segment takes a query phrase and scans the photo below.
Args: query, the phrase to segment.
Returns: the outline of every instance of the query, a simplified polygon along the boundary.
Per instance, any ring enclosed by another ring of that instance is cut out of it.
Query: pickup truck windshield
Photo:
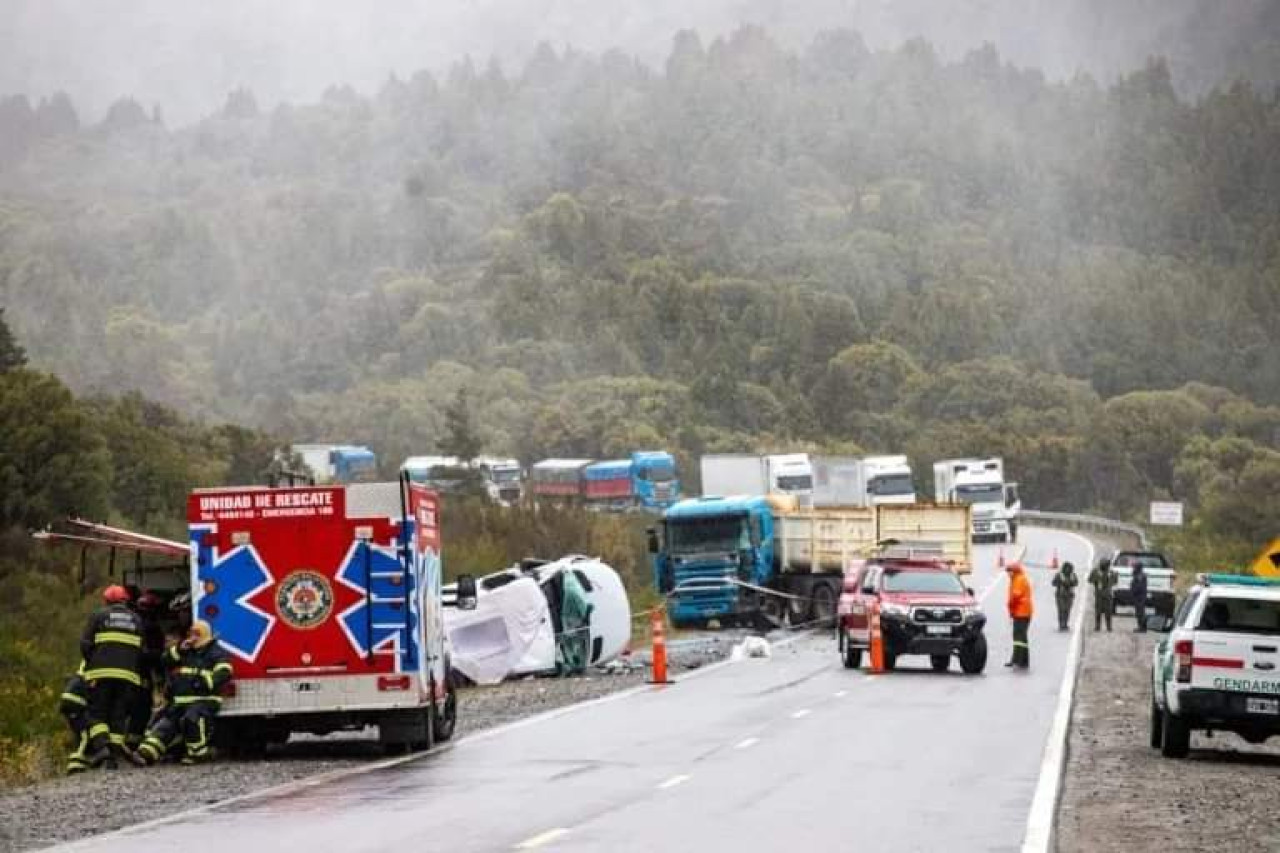
[[[1162,554],[1151,552],[1153,553],[1119,553],[1112,562],[1114,567],[1131,567],[1141,564],[1144,569],[1157,568],[1170,568],[1170,564]]]
[[[868,490],[870,494],[880,496],[906,495],[914,493],[914,484],[910,475],[905,474],[880,476],[872,478],[868,484]]]
[[[969,504],[984,503],[1004,503],[1004,493],[1002,484],[980,484],[978,485],[961,485],[956,487],[956,496],[958,501]]]
[[[965,588],[957,576],[949,572],[918,572],[889,570],[884,573],[883,590],[888,592],[964,594]]]
[[[1214,596],[1206,605],[1198,626],[1198,631],[1280,635],[1280,601],[1222,597]]]
[[[745,514],[692,519],[670,520],[667,525],[667,545],[671,554],[691,554],[717,552],[734,552],[752,547]]]

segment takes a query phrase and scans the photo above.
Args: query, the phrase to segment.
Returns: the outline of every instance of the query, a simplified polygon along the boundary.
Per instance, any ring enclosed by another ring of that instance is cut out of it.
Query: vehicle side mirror
[[[456,605],[457,609],[465,611],[475,610],[478,602],[476,579],[470,575],[460,575],[456,582]]]
[[[1154,614],[1146,617],[1145,624],[1148,631],[1159,633],[1167,633],[1171,631],[1173,626],[1173,618],[1162,614]]]
[[[646,529],[647,545],[649,554],[658,554],[660,549],[658,536],[655,528],[650,527]]]

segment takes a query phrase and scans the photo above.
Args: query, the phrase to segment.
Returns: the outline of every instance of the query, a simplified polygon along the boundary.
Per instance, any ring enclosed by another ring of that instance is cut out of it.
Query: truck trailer
[[[794,496],[802,503],[808,503],[814,488],[814,469],[809,455],[805,453],[764,455],[748,454],[714,454],[701,457],[700,468],[703,496],[714,496],[784,494]]]
[[[252,488],[196,490],[188,504],[192,613],[209,623],[222,646],[233,656],[233,694],[225,696],[216,729],[222,741],[250,750],[286,740],[292,732],[325,733],[376,726],[382,743],[392,749],[427,748],[452,736],[457,716],[457,698],[448,678],[450,663],[443,620],[440,509],[437,494],[404,478],[400,482],[278,489]],[[462,577],[457,607],[475,607],[475,580]]]
[[[812,456],[813,483],[812,488],[812,503],[814,507],[837,506],[866,506],[884,504],[914,504],[916,500],[912,471],[905,455],[860,457]]]
[[[295,444],[290,449],[300,457],[312,473],[315,485],[362,483],[374,482],[378,476],[377,458],[373,451],[363,446],[335,444]]]
[[[828,622],[834,617],[845,568],[855,559],[885,540],[926,545],[931,554],[939,554],[959,573],[970,572],[972,564],[969,538],[970,512],[966,505],[944,506],[895,505],[797,509],[785,498],[746,495],[682,500],[664,514],[660,529],[650,529],[649,538],[656,588],[669,597],[668,609],[677,627],[700,626],[713,619],[719,622],[766,622],[775,626],[788,617],[793,624],[811,621]]]
[[[548,459],[535,464],[531,470],[531,491],[536,500],[585,506],[590,509],[613,511],[640,509],[659,512],[674,504],[680,497],[680,484],[677,477],[674,456],[664,451],[639,451],[624,459],[596,461],[579,459]]]

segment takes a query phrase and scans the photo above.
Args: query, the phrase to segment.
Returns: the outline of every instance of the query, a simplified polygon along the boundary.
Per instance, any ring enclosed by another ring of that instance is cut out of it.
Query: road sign
[[[1151,525],[1182,526],[1183,522],[1183,504],[1179,502],[1150,502],[1150,521]]]

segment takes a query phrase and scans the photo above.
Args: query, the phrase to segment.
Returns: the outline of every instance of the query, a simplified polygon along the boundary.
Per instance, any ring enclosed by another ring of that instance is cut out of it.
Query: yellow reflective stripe
[[[116,668],[103,667],[91,670],[85,673],[86,680],[93,681],[102,679],[111,680],[124,680],[136,685],[141,685],[141,680],[139,675],[134,671]]]
[[[94,644],[114,643],[132,646],[133,647],[141,647],[142,639],[139,635],[116,631],[104,631],[94,634]]]
[[[112,733],[109,736],[109,740],[111,744],[119,746],[125,745],[125,738],[124,734]]]
[[[202,669],[195,667],[182,667],[177,670],[178,674],[187,675],[198,675],[202,673]]]
[[[201,702],[209,702],[221,704],[223,698],[219,696],[179,696],[174,698],[173,703],[177,705],[195,704]]]
[[[60,700],[83,706],[87,706],[87,700],[84,698],[76,694],[65,692],[61,694]]]
[[[214,673],[224,670],[229,674],[233,673],[233,669],[231,664],[227,662],[222,662],[215,665],[210,671]]]
[[[208,671],[200,673],[208,689],[211,691],[213,690],[213,674]]]
[[[103,723],[95,723],[89,728],[88,733],[89,740],[104,735],[109,735],[110,731],[109,726]]]

